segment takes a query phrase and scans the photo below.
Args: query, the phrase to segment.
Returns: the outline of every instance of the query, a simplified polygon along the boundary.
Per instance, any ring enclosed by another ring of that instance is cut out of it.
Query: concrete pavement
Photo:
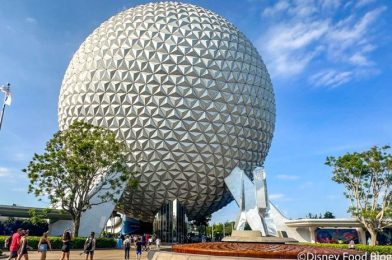
[[[97,250],[95,251],[94,260],[124,260],[124,250],[120,249],[112,249],[110,250]],[[81,256],[82,250],[72,250],[70,254],[70,260],[84,260],[86,255],[82,254]],[[51,251],[47,253],[47,257],[46,260],[59,260],[62,252],[60,251]],[[29,260],[40,260],[40,254],[36,251],[29,251]],[[130,259],[134,260],[135,258],[136,260],[136,254],[134,246],[131,250],[130,255]],[[146,260],[148,252],[144,251],[143,250],[141,259]],[[8,255],[8,252],[4,252],[5,255]]]

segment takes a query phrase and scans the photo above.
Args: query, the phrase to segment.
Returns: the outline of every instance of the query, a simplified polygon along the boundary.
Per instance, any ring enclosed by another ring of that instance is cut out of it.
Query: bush
[[[107,238],[96,238],[96,248],[115,248],[116,246],[116,240]],[[83,249],[86,238],[82,237],[75,237],[77,238],[73,238],[72,242],[71,242],[73,250],[74,249]],[[61,249],[62,245],[62,241],[61,237],[49,237],[49,239],[53,249]],[[40,238],[40,237],[29,236],[29,245],[35,249],[37,249]],[[3,246],[4,242],[7,237],[8,236],[0,236],[0,245]]]
[[[109,238],[98,238],[96,241],[96,247],[99,248],[115,248],[117,244],[117,241],[115,239]]]
[[[358,250],[364,251],[370,253],[375,252],[373,253],[378,253],[383,254],[392,255],[392,246],[390,245],[383,245],[373,246],[361,244],[356,244],[355,247]],[[299,243],[308,245],[324,247],[329,247],[343,249],[347,249],[349,245],[345,244],[337,244],[319,243]]]

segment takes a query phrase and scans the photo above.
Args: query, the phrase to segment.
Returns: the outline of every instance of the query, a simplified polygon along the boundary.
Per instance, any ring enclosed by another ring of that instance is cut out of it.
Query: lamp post
[[[6,105],[10,106],[11,104],[11,98],[10,83],[9,83],[5,86],[0,86],[0,92],[3,92],[5,95],[3,104],[0,119],[0,131],[2,126],[5,110]]]
[[[223,223],[223,237],[225,237],[225,223]]]
[[[214,224],[212,224],[211,237],[211,241],[214,242],[215,242],[214,235]]]

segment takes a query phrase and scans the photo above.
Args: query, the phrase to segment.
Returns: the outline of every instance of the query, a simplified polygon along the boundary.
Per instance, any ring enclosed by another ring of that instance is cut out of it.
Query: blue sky
[[[329,210],[339,217],[346,217],[347,202],[343,196],[343,188],[331,181],[331,169],[323,165],[327,155],[337,156],[347,152],[367,149],[373,145],[392,144],[392,74],[391,63],[392,57],[391,2],[366,0],[350,1],[327,0],[313,1],[266,0],[230,1],[206,1],[187,1],[214,11],[229,20],[245,33],[258,49],[270,72],[276,93],[277,115],[276,128],[271,149],[266,161],[270,198],[290,218],[304,217],[308,212],[319,213]],[[29,206],[48,206],[46,201],[39,202],[31,195],[26,195],[28,180],[21,172],[35,152],[42,152],[45,143],[57,129],[57,102],[63,75],[73,54],[86,37],[105,20],[121,11],[147,1],[110,1],[106,0],[66,1],[37,0],[33,1],[11,0],[0,0],[0,84],[12,83],[13,103],[6,111],[3,128],[0,133],[0,204],[15,204]],[[237,211],[236,205],[232,203],[213,215],[213,221],[233,220]]]

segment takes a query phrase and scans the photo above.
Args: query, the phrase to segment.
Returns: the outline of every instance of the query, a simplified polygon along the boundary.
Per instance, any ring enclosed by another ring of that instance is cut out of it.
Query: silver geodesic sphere
[[[114,131],[119,139],[125,140],[130,150],[129,160],[138,172],[139,186],[137,190],[127,189],[122,198],[123,209],[129,216],[150,220],[165,201],[177,199],[185,206],[190,219],[210,214],[230,202],[232,198],[224,184],[224,179],[237,164],[249,174],[252,167],[263,163],[271,143],[275,120],[275,107],[273,90],[269,75],[258,53],[249,40],[230,23],[212,12],[194,5],[170,2],[141,5],[122,12],[106,21],[88,37],[73,57],[65,74],[60,94],[58,115],[60,130],[65,129],[74,120],[82,120]]]

